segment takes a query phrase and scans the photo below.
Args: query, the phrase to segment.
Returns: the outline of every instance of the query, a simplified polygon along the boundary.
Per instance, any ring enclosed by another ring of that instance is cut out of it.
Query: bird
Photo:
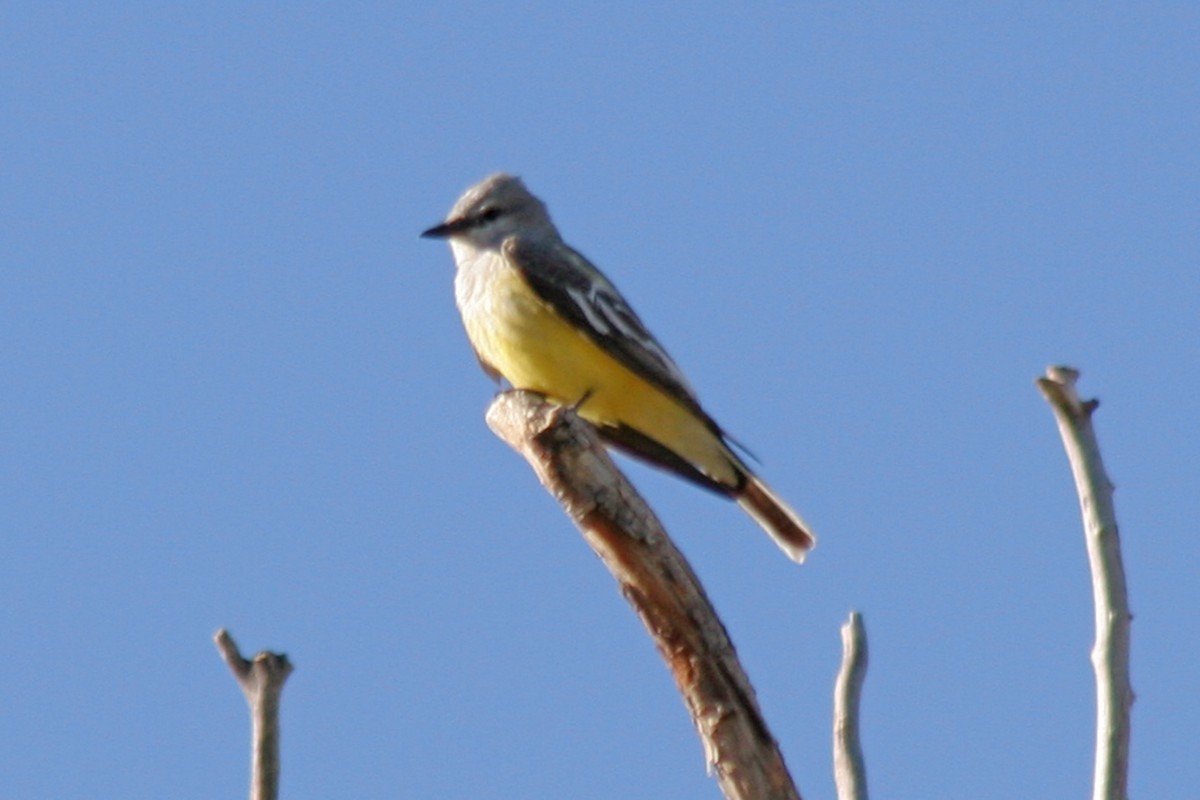
[[[686,377],[610,280],[584,256],[564,242],[544,203],[527,189],[521,178],[497,172],[464,191],[443,222],[422,232],[421,237],[448,240],[456,264],[455,299],[469,340],[484,371],[494,379],[569,407],[595,428],[605,443],[734,501],[756,521],[792,561],[802,562],[816,541],[809,525],[760,479],[733,447],[739,446],[702,407]]]

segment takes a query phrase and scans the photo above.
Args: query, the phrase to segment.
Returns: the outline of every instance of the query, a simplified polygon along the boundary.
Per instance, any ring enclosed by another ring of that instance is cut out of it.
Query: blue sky
[[[628,470],[697,569],[727,625],[805,797],[832,797],[829,718],[841,623],[851,608],[863,612],[873,648],[862,719],[871,789],[887,798],[1084,796],[1090,786],[1093,715],[1091,594],[1074,490],[1051,414],[1032,382],[1052,362],[1082,368],[1081,392],[1103,400],[1096,420],[1116,499],[1134,611],[1132,794],[1183,798],[1199,784],[1200,656],[1196,395],[1200,394],[1200,10],[1188,3],[1098,8],[1090,4],[847,6],[828,4],[436,4],[214,4],[15,4],[0,13],[0,565],[0,783],[9,797],[238,797],[245,791],[248,726],[242,698],[209,640],[224,625],[246,650],[286,650],[297,666],[284,694],[283,797],[719,797],[669,675],[609,577],[526,468],[482,423],[493,389],[474,363],[452,303],[452,259],[444,246],[418,238],[469,184],[498,169],[518,173],[547,203],[568,240],[608,272],[688,374],[709,411],[762,458],[764,477],[815,525],[822,541],[805,566],[791,565],[736,507],[638,465]]]

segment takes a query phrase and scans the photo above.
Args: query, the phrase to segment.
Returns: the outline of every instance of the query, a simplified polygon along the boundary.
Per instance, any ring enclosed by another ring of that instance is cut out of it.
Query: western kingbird
[[[464,192],[444,222],[421,233],[423,237],[448,239],[457,265],[454,293],[469,339],[484,370],[494,378],[574,408],[578,415],[593,424],[606,442],[738,502],[794,561],[801,561],[816,541],[803,520],[769,489],[731,448],[731,439],[703,409],[682,373],[609,280],[583,256],[563,242],[544,205],[518,178],[497,173]]]

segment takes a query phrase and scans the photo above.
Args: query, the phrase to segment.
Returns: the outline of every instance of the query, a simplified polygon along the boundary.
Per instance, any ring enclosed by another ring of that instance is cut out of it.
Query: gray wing
[[[718,436],[725,436],[719,427],[702,409],[683,374],[610,281],[583,256],[562,242],[531,241],[514,236],[506,239],[502,246],[503,254],[522,274],[536,293],[608,353],[647,381],[659,387],[686,407],[698,414]]]

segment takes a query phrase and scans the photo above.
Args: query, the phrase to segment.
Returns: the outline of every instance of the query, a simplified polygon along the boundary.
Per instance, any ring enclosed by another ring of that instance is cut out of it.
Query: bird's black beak
[[[469,227],[469,221],[462,219],[458,219],[445,222],[432,227],[422,232],[420,236],[424,238],[446,239]]]

